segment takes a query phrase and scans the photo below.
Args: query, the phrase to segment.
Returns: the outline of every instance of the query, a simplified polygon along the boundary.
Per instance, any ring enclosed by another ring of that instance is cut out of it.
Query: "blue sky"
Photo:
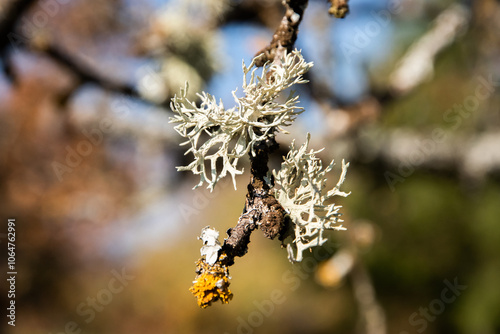
[[[368,83],[366,69],[384,59],[391,51],[391,39],[393,27],[391,16],[387,21],[380,20],[376,13],[387,8],[388,4],[386,0],[378,1],[352,1],[349,20],[340,20],[329,17],[327,13],[324,1],[311,1],[302,22],[296,47],[302,49],[306,60],[316,63],[311,72],[312,77],[326,82],[332,87],[339,98],[349,102],[354,102],[361,98],[368,88]],[[248,64],[255,53],[262,45],[262,41],[266,43],[271,40],[273,32],[263,27],[247,23],[231,23],[220,29],[222,67],[221,72],[214,76],[207,88],[210,93],[222,99],[226,107],[233,106],[233,100],[231,92],[236,87],[241,87],[241,61],[244,60]],[[326,23],[323,27],[319,22]]]

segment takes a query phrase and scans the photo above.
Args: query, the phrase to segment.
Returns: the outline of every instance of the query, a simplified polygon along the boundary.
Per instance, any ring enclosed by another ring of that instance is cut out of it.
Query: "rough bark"
[[[265,179],[268,172],[268,155],[279,147],[272,136],[271,138],[256,145],[255,150],[255,157],[250,153],[251,167],[251,178],[248,188],[248,192],[246,196],[245,209],[240,217],[236,226],[227,231],[228,237],[225,241],[222,249],[228,256],[226,261],[229,266],[234,262],[234,257],[240,257],[246,254],[250,240],[251,233],[257,228],[261,230],[267,238],[272,239],[285,233],[286,229],[286,212],[273,195],[269,192],[270,188]]]
[[[281,22],[274,34],[272,40],[269,45],[264,48],[257,53],[256,56],[260,56],[255,63],[257,67],[262,67],[267,61],[272,62],[275,58],[281,48],[285,49],[288,53],[292,51],[297,37],[299,24],[302,20],[303,15],[308,3],[308,0],[285,0],[284,5],[286,10]]]

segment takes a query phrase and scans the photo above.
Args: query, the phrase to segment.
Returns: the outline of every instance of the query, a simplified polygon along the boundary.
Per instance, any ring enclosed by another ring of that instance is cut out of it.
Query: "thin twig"
[[[55,61],[69,69],[72,73],[76,75],[81,83],[93,83],[98,85],[107,90],[113,91],[121,94],[140,99],[142,100],[143,98],[132,85],[118,82],[105,77],[101,75],[89,67],[77,61],[67,53],[52,44],[43,50],[44,53]]]
[[[281,47],[285,48],[288,54],[292,51],[297,37],[299,24],[302,20],[303,15],[308,3],[308,0],[284,0],[283,3],[285,7],[286,11],[279,26],[275,32],[272,40],[269,45],[264,48],[257,53],[256,57],[263,54],[255,63],[257,67],[262,67],[267,61],[272,62],[275,58],[277,56],[276,51]]]

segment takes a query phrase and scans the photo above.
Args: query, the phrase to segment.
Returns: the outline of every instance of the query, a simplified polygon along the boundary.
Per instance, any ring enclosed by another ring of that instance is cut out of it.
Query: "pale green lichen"
[[[308,134],[305,144],[298,149],[295,148],[295,144],[292,142],[290,150],[278,172],[273,171],[276,186],[274,189],[276,198],[288,213],[292,221],[293,239],[287,246],[289,261],[298,262],[303,258],[303,251],[314,246],[320,246],[328,240],[324,235],[325,230],[345,230],[339,223],[343,223],[339,212],[340,206],[330,203],[332,198],[336,196],[346,197],[350,194],[339,190],[344,181],[349,163],[342,162],[342,172],[336,185],[330,190],[326,189],[327,175],[334,167],[334,160],[324,170],[321,160],[315,156],[320,151],[308,150],[310,135]]]
[[[220,100],[219,104],[214,97],[204,92],[198,95],[202,103],[198,106],[187,98],[188,85],[177,95],[172,99],[171,107],[175,114],[171,119],[171,123],[179,123],[174,127],[177,132],[188,140],[181,144],[190,146],[186,154],[193,153],[194,161],[187,166],[177,167],[179,171],[189,170],[200,177],[200,181],[195,188],[207,182],[207,188],[212,190],[217,182],[229,173],[235,186],[235,175],[241,174],[243,170],[238,168],[238,160],[250,152],[254,155],[254,144],[272,136],[278,131],[286,132],[283,127],[288,126],[303,109],[297,106],[298,97],[292,93],[282,102],[277,101],[279,94],[293,85],[308,82],[302,77],[312,65],[304,60],[300,52],[296,50],[274,62],[264,66],[260,76],[256,74],[255,58],[248,67],[243,63],[244,78],[243,83],[244,97],[237,97],[234,90],[233,95],[237,106],[226,110]],[[204,134],[208,135],[200,145],[200,137]],[[220,159],[222,167],[216,166]]]

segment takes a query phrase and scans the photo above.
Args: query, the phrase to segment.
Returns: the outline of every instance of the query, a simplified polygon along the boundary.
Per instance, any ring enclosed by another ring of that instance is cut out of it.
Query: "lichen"
[[[230,173],[234,185],[236,176],[244,171],[238,167],[239,159],[249,153],[252,174],[244,210],[235,227],[227,230],[227,237],[222,246],[218,240],[219,232],[207,226],[202,231],[201,259],[197,262],[196,277],[190,290],[197,299],[200,307],[205,308],[218,300],[227,304],[233,295],[229,289],[229,266],[235,263],[233,258],[243,256],[247,251],[252,231],[259,228],[269,240],[276,237],[287,243],[287,236],[292,235],[292,239],[287,246],[289,260],[293,262],[302,261],[303,251],[312,247],[321,245],[328,240],[324,234],[325,230],[342,230],[339,207],[330,201],[335,196],[348,196],[339,188],[344,181],[348,165],[342,161],[342,172],[336,185],[330,190],[326,189],[326,175],[334,168],[333,160],[325,169],[316,155],[319,151],[308,150],[310,134],[303,146],[297,149],[293,143],[278,172],[273,171],[273,179],[268,172],[269,153],[277,148],[276,134],[285,130],[304,109],[297,106],[298,98],[293,92],[285,99],[277,101],[279,94],[293,85],[306,82],[302,76],[313,64],[305,62],[298,50],[264,65],[261,76],[256,74],[256,56],[248,68],[243,62],[243,97],[237,97],[233,91],[236,106],[228,110],[212,96],[204,92],[198,95],[201,100],[199,106],[187,98],[188,85],[172,101],[172,109],[176,115],[171,118],[177,132],[188,140],[182,144],[189,146],[185,154],[193,153],[194,161],[178,170],[189,170],[200,177],[199,186],[205,183],[212,191],[218,180]]]
[[[214,265],[218,258],[218,253],[221,248],[220,243],[218,240],[219,232],[216,230],[208,226],[204,228],[203,227],[201,236],[198,238],[202,240],[203,244],[202,248],[200,250],[201,255],[205,257],[205,261],[210,265]]]
[[[331,5],[328,11],[330,15],[332,15],[336,17],[337,18],[345,18],[345,16],[349,13],[349,9],[348,0],[329,0],[331,4]]]
[[[321,160],[315,156],[320,151],[308,150],[310,135],[309,133],[305,143],[297,150],[293,141],[289,153],[285,158],[278,172],[273,171],[276,186],[274,190],[276,198],[288,213],[291,219],[293,232],[293,240],[287,246],[289,261],[296,262],[302,261],[303,251],[309,248],[321,245],[328,240],[324,235],[325,230],[343,230],[343,226],[338,224],[344,222],[340,217],[339,206],[332,203],[328,204],[335,195],[345,197],[350,194],[341,191],[340,187],[345,179],[348,165],[342,160],[342,172],[336,185],[330,190],[326,189],[327,175],[334,167],[334,160],[324,170]]]
[[[227,266],[218,262],[213,265],[208,264],[203,258],[196,262],[196,271],[198,274],[196,278],[193,282],[193,286],[189,289],[197,299],[198,307],[205,308],[214,302],[220,300],[223,304],[227,304],[232,299],[233,295],[229,288],[230,282],[229,271]],[[221,254],[221,258],[225,258],[226,254]]]
[[[223,104],[207,93],[197,94],[201,100],[200,106],[187,98],[188,87],[187,82],[184,89],[172,99],[171,108],[175,114],[171,119],[171,123],[179,123],[174,127],[177,132],[188,140],[181,144],[190,146],[185,154],[193,153],[194,161],[187,166],[177,167],[179,171],[190,170],[201,178],[195,188],[207,182],[207,188],[212,190],[217,182],[229,173],[236,189],[235,175],[242,174],[243,170],[238,167],[239,159],[248,153],[255,155],[254,145],[278,132],[285,132],[284,127],[289,126],[296,116],[302,112],[303,108],[297,106],[298,97],[292,93],[282,102],[276,101],[279,94],[293,85],[308,82],[302,77],[313,64],[304,61],[300,51],[295,50],[279,60],[264,66],[261,75],[256,75],[255,58],[247,68],[243,62],[243,88],[244,96],[238,98],[233,90],[236,106],[230,109],[225,109]],[[217,166],[217,160],[222,161],[222,168]],[[205,134],[208,138],[203,138],[200,144],[200,137]]]

